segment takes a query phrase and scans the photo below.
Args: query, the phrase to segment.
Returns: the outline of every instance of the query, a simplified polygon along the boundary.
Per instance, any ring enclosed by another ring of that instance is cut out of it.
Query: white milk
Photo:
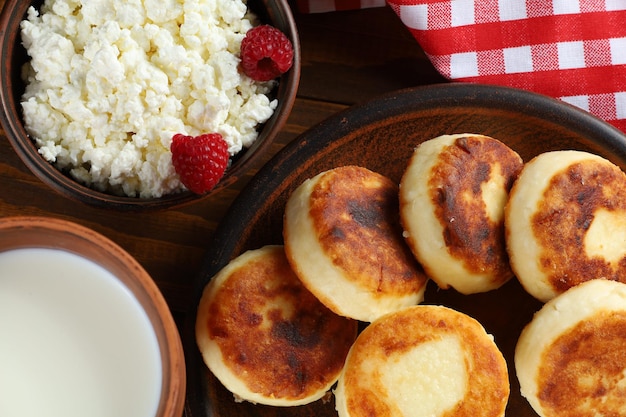
[[[99,265],[65,251],[31,248],[0,252],[0,417],[152,417],[156,414],[160,395],[162,370],[156,336],[145,313],[131,292],[111,274]]]

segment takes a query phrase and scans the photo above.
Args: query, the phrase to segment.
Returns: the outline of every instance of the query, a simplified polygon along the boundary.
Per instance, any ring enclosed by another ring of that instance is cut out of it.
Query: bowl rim
[[[92,229],[71,221],[53,217],[39,216],[8,216],[0,219],[0,243],[19,234],[25,237],[25,241],[17,242],[10,240],[8,247],[0,246],[0,253],[23,248],[38,248],[57,249],[72,253],[96,263],[109,271],[114,268],[123,270],[134,277],[132,281],[121,278],[114,274],[121,284],[130,291],[147,314],[159,343],[162,372],[161,394],[157,413],[158,417],[180,417],[183,411],[186,392],[186,373],[184,352],[180,335],[175,322],[165,299],[149,274],[128,252],[108,238]],[[111,263],[106,265],[87,254],[81,249],[86,247],[90,247],[104,254]]]
[[[280,27],[292,41],[294,56],[291,69],[280,77],[275,94],[279,98],[277,107],[268,121],[264,123],[255,142],[247,149],[237,155],[237,161],[227,172],[226,176],[208,193],[200,195],[187,191],[150,198],[119,196],[98,191],[82,184],[61,172],[39,154],[32,140],[24,141],[20,138],[30,138],[23,125],[19,104],[14,94],[14,75],[11,70],[13,64],[16,46],[20,35],[19,26],[32,2],[18,0],[7,0],[0,14],[0,51],[3,51],[1,60],[9,65],[0,65],[0,79],[3,83],[0,93],[0,123],[4,128],[7,138],[20,159],[37,178],[58,193],[73,200],[93,206],[122,211],[152,210],[179,207],[205,199],[227,188],[239,180],[241,176],[261,164],[251,156],[265,154],[270,148],[274,139],[286,123],[295,102],[300,80],[301,66],[301,56],[299,35],[293,14],[287,0],[258,0],[266,7],[268,16],[272,21],[284,23],[284,27]]]

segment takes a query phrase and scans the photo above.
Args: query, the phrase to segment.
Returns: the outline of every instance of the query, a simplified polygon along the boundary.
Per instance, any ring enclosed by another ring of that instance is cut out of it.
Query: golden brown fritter
[[[356,336],[357,325],[355,321],[336,315],[322,304],[302,285],[289,266],[282,246],[269,246],[245,253],[225,267],[210,283],[204,293],[199,306],[196,333],[199,347],[209,367],[229,390],[241,398],[254,402],[278,405],[291,405],[308,402],[321,397],[337,379],[348,351]]]
[[[291,195],[286,206],[283,232],[286,254],[295,272],[311,292],[336,313],[362,321],[371,321],[381,315],[405,306],[416,304],[422,300],[427,278],[402,238],[398,208],[398,187],[387,178],[366,168],[354,166],[344,166],[323,172],[301,184]]]
[[[337,406],[340,417],[400,417],[406,414],[445,417],[499,417],[503,416],[510,392],[507,367],[503,356],[492,339],[475,319],[447,307],[422,305],[406,308],[378,319],[361,333],[350,352],[336,390]]]

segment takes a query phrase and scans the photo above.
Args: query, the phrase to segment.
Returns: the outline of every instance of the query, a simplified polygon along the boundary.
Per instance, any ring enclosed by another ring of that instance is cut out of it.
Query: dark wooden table
[[[294,6],[294,13],[300,33],[302,54],[302,75],[297,100],[287,123],[265,161],[300,134],[325,118],[346,107],[373,98],[378,94],[403,88],[445,81],[436,72],[410,34],[391,9],[385,7],[351,11],[316,14],[300,14]],[[15,154],[3,131],[0,131],[0,216],[29,215],[51,216],[73,221],[94,229],[119,244],[139,261],[157,282],[177,319],[182,320],[189,305],[193,281],[201,266],[203,257],[215,228],[237,194],[254,173],[252,172],[232,187],[215,196],[185,207],[161,212],[140,214],[108,211],[76,203],[56,193],[34,176]]]
[[[316,14],[301,14],[293,7],[300,34],[302,58],[302,74],[297,100],[287,123],[265,161],[302,133],[327,117],[351,105],[373,98],[379,94],[408,87],[445,82],[436,72],[416,42],[391,9],[385,7],[351,11]],[[16,155],[4,134],[1,130],[0,145],[0,216],[31,215],[48,216],[70,220],[91,228],[113,240],[137,259],[152,276],[162,291],[178,323],[183,323],[192,298],[193,282],[199,271],[213,232],[234,198],[255,172],[252,172],[230,188],[211,198],[177,209],[142,214],[107,211],[71,201],[52,190],[35,177]]]

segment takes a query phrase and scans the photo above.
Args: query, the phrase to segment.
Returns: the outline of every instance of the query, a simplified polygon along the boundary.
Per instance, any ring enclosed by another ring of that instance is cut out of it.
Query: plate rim
[[[377,120],[397,115],[402,111],[419,111],[434,105],[441,107],[452,107],[460,105],[475,107],[500,109],[499,105],[507,104],[507,110],[522,112],[530,116],[549,115],[554,124],[559,125],[569,124],[571,128],[586,136],[599,137],[615,155],[621,155],[626,161],[626,135],[615,127],[586,111],[560,100],[540,94],[515,88],[482,84],[462,83],[452,83],[406,88],[380,95],[362,103],[351,106],[332,115],[308,129],[286,145],[264,164],[244,187],[233,201],[214,232],[208,251],[205,255],[202,270],[213,267],[210,257],[224,252],[223,236],[237,236],[232,228],[240,208],[250,207],[257,201],[273,193],[279,182],[274,173],[275,167],[283,164],[294,165],[294,155],[299,153],[308,155],[317,153],[337,139],[346,135],[355,125],[367,125]],[[322,137],[314,141],[310,140],[311,136]],[[203,288],[207,281],[196,285]],[[227,239],[234,245],[237,239]],[[213,253],[216,248],[220,248],[217,253]],[[212,244],[219,241],[219,245]]]
[[[276,167],[291,169],[297,167],[300,160],[297,155],[313,155],[321,152],[334,141],[345,136],[356,126],[366,126],[380,120],[433,107],[465,107],[506,110],[544,119],[548,115],[554,126],[567,126],[569,130],[579,132],[581,136],[595,138],[619,159],[626,161],[626,134],[607,122],[581,109],[561,100],[533,92],[510,87],[469,83],[454,82],[450,83],[411,87],[382,94],[364,102],[353,105],[332,115],[312,126],[286,145],[264,164],[244,187],[231,204],[209,241],[198,276],[194,281],[193,296],[185,321],[183,338],[188,366],[203,365],[201,355],[195,343],[195,321],[198,303],[203,289],[215,273],[225,266],[232,257],[241,233],[247,226],[241,218],[241,212],[249,213],[250,209],[274,193],[281,184],[282,177],[276,174]],[[188,371],[186,411],[188,417],[208,417],[214,414],[196,414],[197,408],[210,405],[208,393],[202,398],[203,382],[199,371],[193,372]]]

